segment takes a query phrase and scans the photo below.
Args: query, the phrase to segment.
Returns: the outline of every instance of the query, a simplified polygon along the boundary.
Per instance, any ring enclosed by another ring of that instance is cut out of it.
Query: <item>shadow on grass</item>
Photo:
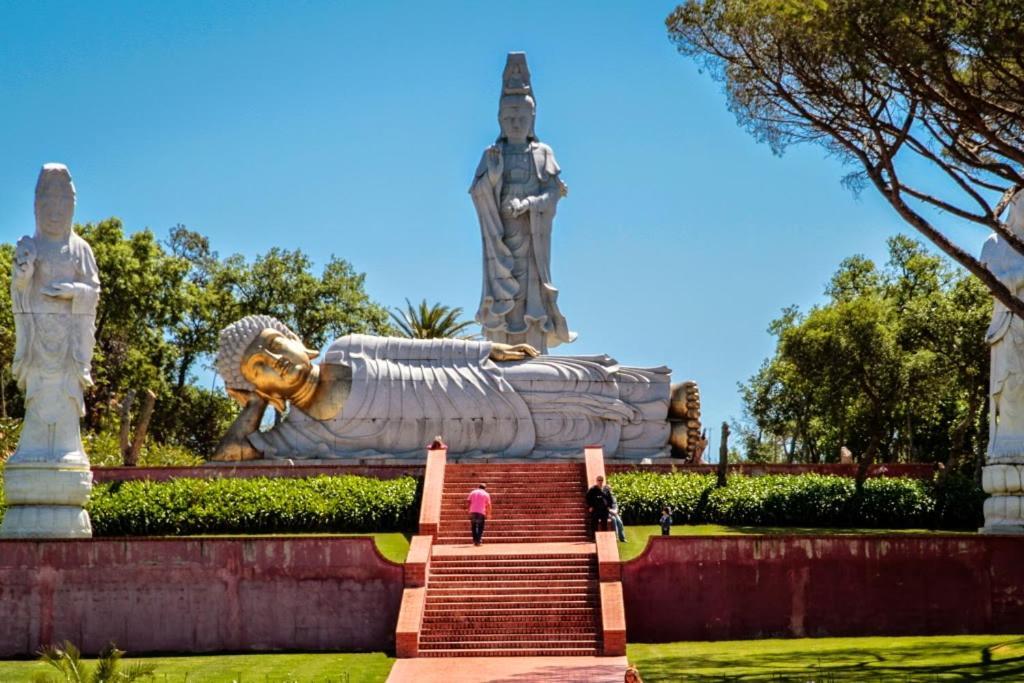
[[[731,648],[738,649],[747,643],[722,643],[723,651],[712,653],[681,653],[668,656],[633,656],[646,683],[664,681],[797,681],[808,683],[859,681],[925,681],[1024,680],[1024,638],[985,647],[972,643],[959,644],[948,641],[932,645],[927,642],[872,651],[862,647],[832,648],[817,652],[812,644],[803,649],[792,648],[775,651],[729,653]],[[655,652],[659,646],[650,646]]]

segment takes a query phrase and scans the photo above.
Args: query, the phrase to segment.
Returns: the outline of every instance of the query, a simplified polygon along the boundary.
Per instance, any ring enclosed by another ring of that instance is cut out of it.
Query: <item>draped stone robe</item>
[[[26,396],[26,411],[18,448],[9,462],[87,462],[80,439],[79,420],[85,413],[83,389],[92,385],[90,366],[94,343],[94,326],[99,293],[99,280],[97,266],[90,246],[73,231],[62,240],[53,240],[37,237],[30,241],[37,254],[31,281],[22,289],[12,280],[11,290],[16,334],[16,345],[12,368],[14,378]],[[43,287],[55,282],[70,282],[76,284],[73,297],[70,301],[42,294]]]
[[[995,462],[1005,459],[1024,462],[1024,322],[1010,312],[998,299],[994,299],[993,317],[986,334],[986,340],[991,350],[990,389],[990,435],[988,447],[988,462]],[[1024,292],[1024,256],[1020,255],[997,234],[993,234],[985,241],[980,260],[1013,292],[1019,296]]]
[[[558,289],[553,285],[550,270],[551,233],[558,202],[565,188],[560,178],[560,170],[550,146],[534,140],[526,145],[526,153],[531,156],[537,191],[536,200],[524,216],[514,218],[502,211],[506,173],[493,184],[487,173],[487,150],[478,166],[470,192],[480,223],[483,247],[483,282],[481,300],[476,319],[483,327],[484,336],[490,340],[506,343],[530,343],[543,352],[558,345],[575,339],[557,305]],[[504,147],[500,140],[496,145],[500,151]]]
[[[318,421],[294,407],[278,426],[249,436],[250,442],[268,458],[421,458],[425,448],[435,435],[442,435],[452,455],[527,458],[577,457],[585,445],[602,444],[608,454],[636,458],[665,455],[668,436],[669,369],[622,368],[609,357],[544,357],[500,364],[490,361],[491,343],[459,340],[416,340],[354,335],[337,340],[324,352],[323,363],[350,366],[352,373],[352,390],[342,410],[332,418]]]

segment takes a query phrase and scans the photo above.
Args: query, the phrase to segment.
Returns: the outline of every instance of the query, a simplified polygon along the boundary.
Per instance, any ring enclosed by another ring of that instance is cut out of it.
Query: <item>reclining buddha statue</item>
[[[328,346],[319,365],[311,362],[321,354],[305,347],[297,335],[273,317],[258,315],[243,318],[222,330],[216,364],[230,395],[244,407],[218,447],[213,460],[423,458],[425,446],[436,435],[443,435],[450,455],[465,457],[551,458],[578,456],[585,445],[601,445],[609,457],[641,459],[669,455],[670,437],[686,440],[686,423],[668,419],[671,394],[668,368],[624,368],[609,356],[541,356],[531,345],[449,339],[422,340],[358,335],[344,336]],[[269,429],[260,429],[268,405],[286,415]]]

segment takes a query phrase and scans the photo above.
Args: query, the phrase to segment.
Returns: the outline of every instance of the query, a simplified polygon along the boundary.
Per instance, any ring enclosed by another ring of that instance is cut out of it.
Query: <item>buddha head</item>
[[[533,98],[529,95],[523,94],[512,94],[501,97],[499,109],[499,122],[501,129],[501,137],[509,142],[521,144],[534,139],[535,105]]]
[[[286,402],[308,394],[316,383],[317,374],[311,361],[319,355],[317,351],[306,348],[299,338],[281,322],[269,316],[256,315],[243,318],[222,330],[216,364],[228,390],[237,397],[239,392],[253,392],[273,405],[280,411],[284,410]]]
[[[75,188],[68,168],[64,164],[48,163],[42,167],[35,190],[35,211],[37,234],[50,239],[64,239],[70,234],[75,206]]]

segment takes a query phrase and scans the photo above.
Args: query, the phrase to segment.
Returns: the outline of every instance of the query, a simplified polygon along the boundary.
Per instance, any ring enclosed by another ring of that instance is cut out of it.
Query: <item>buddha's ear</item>
[[[314,349],[305,348],[305,352],[311,361],[319,356],[319,351]]]
[[[264,392],[257,390],[257,394],[273,406],[279,412],[283,413],[286,409],[286,403],[282,398],[264,393]]]

